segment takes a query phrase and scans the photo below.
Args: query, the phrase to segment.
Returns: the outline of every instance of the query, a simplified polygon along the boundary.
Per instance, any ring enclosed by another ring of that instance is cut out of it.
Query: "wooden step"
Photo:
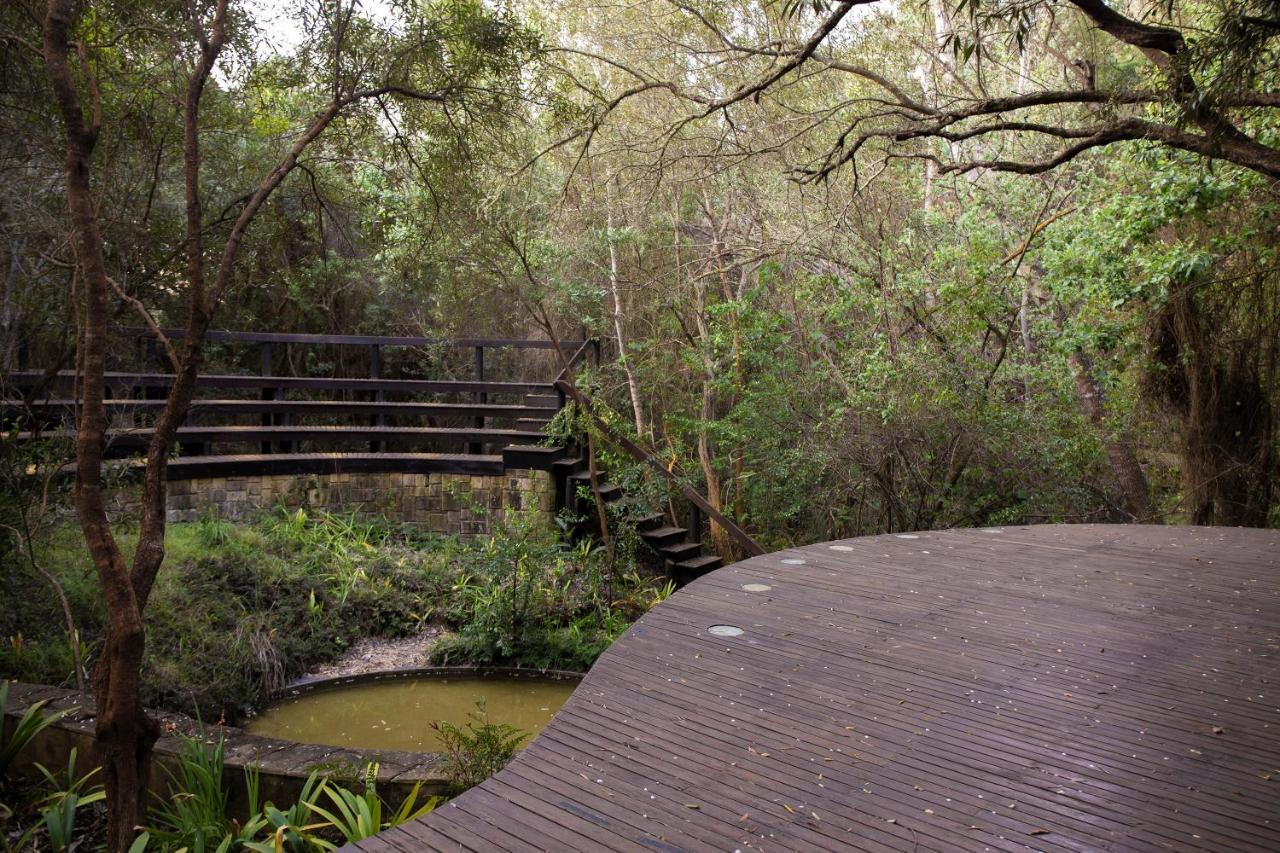
[[[565,451],[562,447],[521,444],[513,444],[502,448],[502,454],[504,469],[525,469],[547,471],[552,471]]]
[[[641,516],[632,520],[632,522],[639,531],[651,530],[662,526],[666,524],[666,514],[659,512]]]
[[[566,476],[579,470],[587,464],[581,457],[565,455],[555,460],[552,464],[554,471],[561,472]]]
[[[606,504],[619,500],[622,496],[622,489],[608,480],[608,472],[602,468],[595,471],[595,482],[599,484],[600,490],[600,496]],[[591,488],[591,471],[574,471],[565,479],[568,486],[568,492],[571,498],[576,498],[580,488],[585,488],[590,494]]]
[[[723,563],[720,557],[716,555],[707,555],[676,563],[677,582],[682,584],[707,574],[721,567]]]
[[[598,479],[600,496],[607,504],[621,499],[623,493],[620,487],[605,480],[602,472]],[[580,477],[575,473],[568,478],[569,487],[573,496],[577,497],[580,488],[587,490],[588,494],[587,500],[591,502],[590,493],[590,484],[589,477]]]
[[[701,556],[702,546],[700,542],[678,542],[673,544],[661,547],[659,550],[666,558],[678,563],[684,560],[689,560]]]
[[[688,532],[685,528],[667,525],[649,530],[641,531],[639,535],[649,544],[660,549],[668,545],[672,545],[683,540],[687,536]]]

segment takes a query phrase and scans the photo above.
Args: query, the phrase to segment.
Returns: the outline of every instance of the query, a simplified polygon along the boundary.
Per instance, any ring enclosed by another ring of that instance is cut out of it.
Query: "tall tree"
[[[227,0],[188,3],[178,30],[161,30],[176,43],[178,57],[187,57],[181,106],[185,231],[180,253],[185,258],[182,281],[186,317],[180,347],[167,339],[145,305],[125,294],[108,271],[92,179],[95,150],[110,117],[105,114],[102,83],[94,72],[94,52],[131,35],[126,27],[104,39],[105,9],[94,9],[93,24],[86,23],[86,7],[72,0],[48,0],[43,25],[43,59],[64,129],[66,196],[85,306],[80,355],[82,375],[76,445],[76,500],[80,524],[100,581],[107,615],[106,635],[94,675],[97,745],[107,791],[110,850],[126,850],[142,820],[151,751],[159,731],[142,706],[140,683],[145,641],[145,608],[165,555],[166,468],[177,430],[190,408],[200,371],[204,337],[218,309],[237,280],[237,262],[252,223],[270,197],[298,167],[303,155],[333,123],[359,110],[418,107],[480,109],[511,92],[518,73],[520,52],[530,45],[512,19],[471,1],[428,5],[422,18],[409,22],[403,35],[359,17],[356,2],[323,6],[317,24],[310,90],[318,106],[276,161],[240,199],[230,225],[212,259],[205,245],[208,228],[201,177],[202,105],[235,21]],[[119,296],[144,318],[164,348],[175,375],[146,453],[137,549],[127,564],[108,519],[102,481],[103,447],[107,422],[104,397],[112,302]]]

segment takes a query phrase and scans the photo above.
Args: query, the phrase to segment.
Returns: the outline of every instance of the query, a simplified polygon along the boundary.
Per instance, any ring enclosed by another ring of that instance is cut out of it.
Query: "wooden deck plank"
[[[412,827],[418,841],[448,849],[483,849],[479,841],[457,843],[462,831],[483,817],[491,846],[511,836],[540,849],[795,850],[1280,850],[1280,531],[1141,526],[1044,526],[881,536],[794,548],[728,566],[688,586],[645,616],[606,652],[555,719],[510,768]],[[711,636],[712,624],[737,625],[741,636]],[[766,592],[744,591],[747,583],[769,584]]]

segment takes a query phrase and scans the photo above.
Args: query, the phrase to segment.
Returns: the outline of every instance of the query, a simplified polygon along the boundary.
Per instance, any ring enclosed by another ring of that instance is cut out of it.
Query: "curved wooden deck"
[[[454,850],[1216,850],[1280,850],[1280,531],[1124,526],[1046,526],[880,536],[797,548],[737,563],[690,585],[643,618],[603,656],[551,725],[503,772],[423,819],[358,845],[365,851]],[[742,636],[720,637],[707,633],[714,624],[739,626]]]

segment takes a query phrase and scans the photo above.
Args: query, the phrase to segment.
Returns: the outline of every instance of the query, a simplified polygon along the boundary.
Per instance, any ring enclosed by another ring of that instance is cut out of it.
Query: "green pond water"
[[[421,677],[364,683],[310,692],[278,702],[248,723],[247,730],[260,735],[334,746],[428,752],[439,750],[442,746],[431,723],[437,720],[447,720],[461,726],[473,720],[477,701],[484,701],[488,722],[509,724],[530,733],[523,746],[550,721],[577,685],[577,681],[527,678],[449,678]]]

